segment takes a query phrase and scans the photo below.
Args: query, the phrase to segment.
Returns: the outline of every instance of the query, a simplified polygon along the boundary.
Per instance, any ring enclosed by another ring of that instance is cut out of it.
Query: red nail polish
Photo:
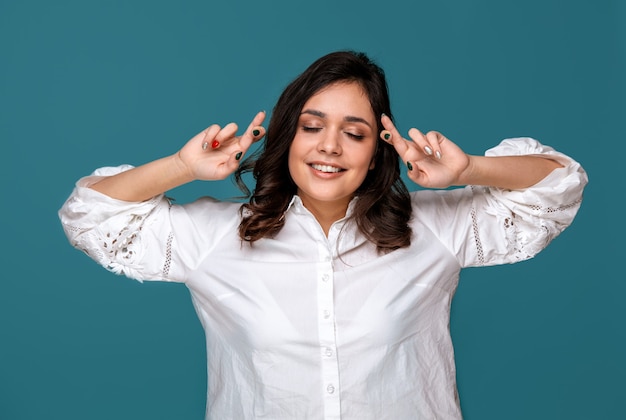
[[[211,147],[214,149],[218,148],[220,145],[219,141],[215,140],[211,143]]]

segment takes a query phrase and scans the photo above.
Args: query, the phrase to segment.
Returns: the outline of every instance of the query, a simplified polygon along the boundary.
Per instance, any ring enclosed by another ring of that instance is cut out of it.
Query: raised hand
[[[381,121],[385,129],[381,133],[381,139],[393,145],[402,160],[407,166],[409,178],[420,186],[428,188],[445,188],[455,185],[460,185],[463,173],[468,169],[470,162],[470,157],[466,154],[454,143],[438,132],[432,131],[424,134],[415,128],[411,128],[408,133],[411,141],[402,137],[389,117],[383,114]]]
[[[189,140],[178,153],[180,160],[195,180],[217,180],[226,178],[236,170],[242,157],[253,143],[261,139],[265,135],[265,130],[261,125],[265,118],[265,112],[259,112],[241,136],[236,136],[238,126],[233,122],[221,128],[217,125],[210,126]]]

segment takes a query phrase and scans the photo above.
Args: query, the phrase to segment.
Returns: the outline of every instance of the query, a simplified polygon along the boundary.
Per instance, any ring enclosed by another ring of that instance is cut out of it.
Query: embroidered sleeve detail
[[[559,213],[566,213],[578,208],[581,203],[581,198],[571,203],[556,207],[547,207],[534,204],[525,205],[525,209],[506,206],[501,203],[494,204],[487,212],[495,217],[502,229],[507,251],[510,257],[510,262],[514,262],[526,260],[535,256],[566,228],[567,224],[562,222]]]
[[[530,258],[542,249],[544,248],[542,247],[533,252],[528,248],[529,240],[529,235],[525,234],[526,232],[517,229],[517,222],[515,214],[511,213],[509,217],[505,217],[500,221],[503,225],[504,233],[510,251],[509,252],[513,257],[515,261],[522,261]],[[544,230],[544,232],[539,232],[539,234],[532,236],[536,241],[547,236],[544,228],[539,225],[539,230]],[[542,239],[541,243],[546,243]]]
[[[171,250],[175,243],[170,219],[173,199],[162,194],[157,195],[145,201],[135,202],[115,199],[90,188],[93,183],[104,177],[114,175],[132,167],[123,165],[119,167],[103,168],[96,170],[93,174],[78,180],[73,191],[58,212],[65,233],[72,246],[82,251],[109,271],[141,281],[146,280],[157,280],[180,281],[169,278],[173,269],[172,260],[176,254]]]
[[[148,217],[154,210],[153,208],[147,215],[134,214],[130,214],[123,228],[116,232],[108,231],[104,231],[98,228],[78,237],[77,246],[110,271],[116,274],[122,274],[134,278],[141,278],[140,269],[138,262],[143,252],[141,240],[141,232]]]
[[[142,238],[142,233],[149,223],[153,223],[154,216],[160,208],[155,201],[125,213],[121,212],[101,223],[94,223],[86,222],[87,216],[71,218],[67,214],[74,215],[65,210],[62,211],[63,227],[70,241],[74,247],[84,252],[98,263],[113,273],[140,280],[153,279],[158,278],[161,274],[147,267],[143,259],[148,243],[149,238]],[[69,204],[75,203],[77,207],[83,205],[75,200]]]

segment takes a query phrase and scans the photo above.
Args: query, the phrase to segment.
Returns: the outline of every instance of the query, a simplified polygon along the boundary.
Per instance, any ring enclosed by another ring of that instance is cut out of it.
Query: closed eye
[[[348,132],[346,132],[347,135],[357,140],[361,140],[365,138],[365,136],[363,135],[356,134]]]
[[[319,127],[313,127],[307,126],[303,126],[301,127],[304,132],[318,132],[322,129]]]

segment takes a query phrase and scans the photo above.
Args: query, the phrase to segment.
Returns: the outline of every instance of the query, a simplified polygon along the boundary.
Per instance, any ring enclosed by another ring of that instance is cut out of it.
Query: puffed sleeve
[[[177,281],[169,276],[168,240],[171,236],[168,217],[170,203],[162,194],[144,202],[127,202],[111,198],[88,187],[100,179],[130,169],[129,164],[117,167],[107,167],[96,170],[92,175],[80,179],[71,194],[58,213],[65,233],[72,246],[83,251],[95,261],[110,271],[138,280],[156,280]]]
[[[587,175],[579,163],[567,156],[531,138],[505,139],[497,146],[487,151],[486,156],[536,155],[549,157],[559,162],[564,167],[556,169],[538,183],[528,188],[520,190],[509,190],[498,188],[486,188],[474,187],[478,192],[474,200],[476,211],[476,231],[479,236],[478,241],[483,245],[484,261],[476,261],[480,264],[496,264],[519,261],[531,258],[543,249],[573,222],[582,202],[583,191],[588,181]],[[488,228],[494,223],[499,229]]]
[[[481,186],[473,186],[447,191],[425,191],[417,206],[418,210],[431,215],[427,221],[428,225],[457,258],[462,267],[493,265],[518,262],[535,256],[572,223],[582,202],[583,190],[588,181],[587,175],[579,163],[567,156],[531,138],[504,139],[500,144],[486,152],[486,156],[534,155],[550,157],[564,166],[554,170],[538,183],[525,189],[513,190]]]

